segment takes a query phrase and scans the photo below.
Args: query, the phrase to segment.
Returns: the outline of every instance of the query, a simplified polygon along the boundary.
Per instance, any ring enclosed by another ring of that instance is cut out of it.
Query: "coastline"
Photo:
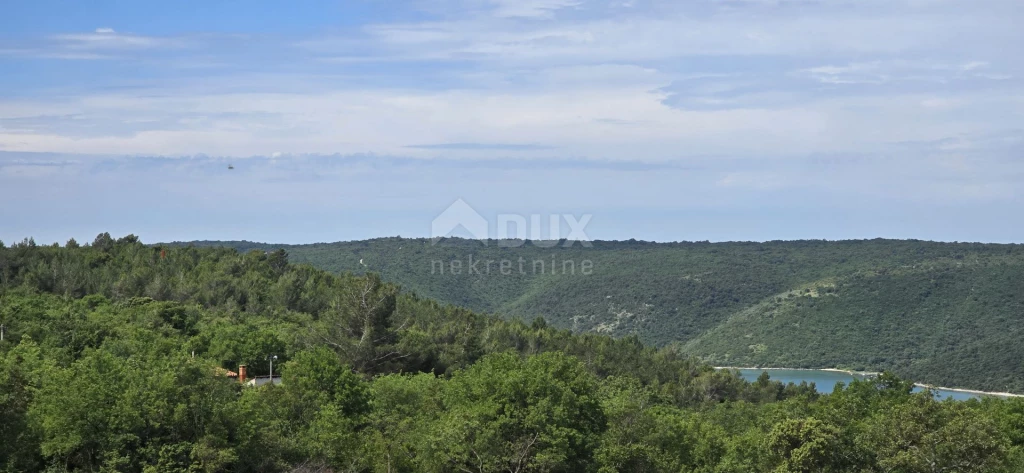
[[[863,376],[868,377],[880,375],[880,372],[857,371],[832,368],[789,368],[767,367],[746,367],[724,366],[713,366],[714,369],[747,370],[762,370],[766,371],[777,370],[800,371],[824,371],[844,373],[854,376]],[[993,392],[960,388],[945,387],[915,382],[914,386],[926,389],[939,390],[1005,398],[1016,397],[1024,397],[1024,394],[1020,394],[1005,392]]]
[[[746,367],[724,366],[713,366],[714,369],[724,369],[763,370],[767,371],[776,370],[803,371],[822,371],[837,372],[857,376],[876,376],[882,373],[878,372],[858,371],[831,368],[789,368],[767,367]]]
[[[1018,394],[1006,392],[992,392],[959,388],[954,388],[935,386],[923,383],[914,383],[915,386],[928,389],[949,391],[954,392],[960,392],[964,393],[1006,398],[1015,397],[1024,397],[1024,394]]]

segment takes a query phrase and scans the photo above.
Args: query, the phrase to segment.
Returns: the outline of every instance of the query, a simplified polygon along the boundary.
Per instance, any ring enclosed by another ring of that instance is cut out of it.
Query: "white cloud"
[[[971,61],[960,66],[961,69],[965,71],[969,71],[981,68],[984,68],[989,66],[988,62],[980,61]]]
[[[820,82],[830,84],[879,84],[889,81],[889,76],[881,72],[881,65],[877,62],[873,63],[853,63],[843,66],[837,66],[831,65],[814,67],[799,71],[800,73],[805,74]]]
[[[1022,90],[1010,74],[1023,66],[1015,56],[998,53],[1006,37],[1020,37],[1011,16],[998,8],[963,8],[957,2],[879,1],[722,1],[637,3],[627,11],[600,3],[569,0],[454,0],[428,3],[450,7],[425,21],[372,24],[333,37],[297,38],[284,45],[252,35],[242,52],[266,47],[256,59],[231,48],[216,49],[223,37],[156,37],[98,28],[93,33],[55,35],[40,56],[88,59],[169,55],[146,63],[160,79],[133,78],[132,91],[113,93],[97,91],[19,100],[0,98],[0,118],[71,114],[87,117],[88,127],[39,119],[0,134],[0,149],[111,153],[251,155],[277,149],[283,153],[377,152],[436,157],[442,151],[404,146],[435,143],[526,143],[544,145],[551,149],[443,151],[497,157],[512,154],[579,156],[621,160],[669,160],[695,154],[773,155],[872,149],[886,142],[935,139],[957,132],[1021,125],[1017,107]],[[286,65],[294,74],[235,72]],[[178,65],[205,61],[213,65],[197,72]],[[205,48],[177,48],[202,43]]]
[[[370,46],[377,55],[398,55],[406,58],[420,53],[429,58],[467,59],[500,61],[597,62],[661,60],[691,56],[737,55],[789,55],[804,56],[850,54],[918,54],[942,48],[947,56],[975,48],[971,41],[986,41],[977,37],[978,25],[984,24],[988,35],[1016,36],[1016,26],[996,9],[978,9],[962,11],[942,5],[909,7],[900,2],[857,2],[858,8],[826,2],[800,2],[802,9],[781,14],[761,7],[760,1],[749,8],[742,3],[726,2],[717,7],[705,2],[684,2],[661,4],[656,9],[600,10],[590,4],[577,6],[590,14],[553,21],[523,22],[485,16],[455,16],[443,21],[380,24],[367,27],[372,39]],[[551,11],[530,3],[514,2],[528,12],[538,14]],[[570,2],[540,2],[544,5],[562,5]]]
[[[68,115],[87,117],[88,135],[73,137],[62,131],[64,124],[40,119],[29,129],[0,131],[0,149],[11,151],[44,151],[116,154],[250,156],[273,150],[285,153],[376,153],[425,157],[580,157],[617,160],[667,161],[702,155],[754,156],[853,151],[875,152],[890,142],[933,140],[963,132],[979,132],[1011,126],[1000,115],[1015,113],[1023,99],[978,92],[949,96],[911,95],[904,97],[828,97],[787,107],[714,110],[680,110],[664,104],[658,75],[642,69],[606,66],[593,69],[555,70],[550,83],[516,92],[481,89],[433,91],[361,89],[298,93],[198,93],[192,90],[148,90],[61,100],[56,99],[0,104],[0,118],[25,116],[25,111],[49,116]],[[430,143],[529,143],[550,148],[442,150],[405,148]],[[621,77],[605,84],[585,82],[587,73]],[[952,119],[944,113],[953,106],[960,112]],[[639,126],[612,126],[616,123],[643,123]]]
[[[485,90],[437,92],[355,90],[307,94],[231,94],[197,95],[147,91],[132,95],[98,95],[75,100],[20,105],[40,112],[65,111],[90,117],[90,123],[102,129],[125,129],[131,132],[71,138],[44,127],[28,133],[0,133],[0,150],[81,152],[105,154],[126,152],[165,155],[253,155],[271,149],[299,153],[372,152],[436,156],[439,151],[406,149],[408,145],[431,143],[527,143],[550,146],[557,150],[523,150],[518,154],[585,156],[606,159],[669,159],[681,148],[690,153],[721,151],[751,153],[767,143],[785,141],[795,148],[804,148],[805,137],[820,130],[821,117],[813,110],[744,110],[688,113],[662,104],[663,95],[645,86],[590,86],[569,92],[556,87],[521,93],[497,93]],[[619,127],[623,130],[610,134],[605,122],[609,119],[645,123],[644,127]],[[499,157],[510,153],[506,149],[487,153]],[[735,134],[745,134],[750,140],[734,141]],[[161,117],[178,117],[172,125]]]
[[[827,65],[808,68],[797,71],[797,75],[805,76],[826,84],[882,84],[900,81],[906,81],[947,83],[951,81],[975,78],[994,80],[1011,78],[1010,76],[992,72],[984,73],[976,71],[990,67],[988,62],[972,61],[963,64],[916,60],[901,60],[881,60],[869,62],[854,62],[843,65]]]
[[[183,40],[174,38],[163,38],[117,33],[110,29],[101,28],[92,33],[70,34],[55,35],[51,37],[58,45],[58,47],[74,50],[95,50],[106,49],[110,50],[127,49],[146,49],[150,48],[179,46],[183,44]]]
[[[582,2],[574,0],[491,0],[492,3],[496,5],[495,15],[501,17],[551,17],[557,10],[569,7],[579,6]]]
[[[96,28],[93,32],[58,34],[28,42],[17,43],[16,47],[4,47],[0,41],[0,57],[56,59],[75,60],[103,60],[130,59],[131,55],[150,51],[182,48],[194,42],[194,38],[184,37],[160,37],[119,33],[111,28]]]

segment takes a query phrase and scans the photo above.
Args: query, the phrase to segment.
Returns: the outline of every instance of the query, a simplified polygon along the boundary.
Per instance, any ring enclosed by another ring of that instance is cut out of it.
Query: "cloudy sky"
[[[1024,242],[1024,27],[1024,3],[1019,0],[528,0],[151,2],[42,0],[4,4],[0,24],[0,239],[9,242],[33,235],[40,242],[88,239],[102,231],[139,234],[145,241],[235,239],[299,243],[390,236],[429,236],[431,220],[459,197],[492,221],[501,213],[593,215],[586,234],[597,239],[730,240],[893,237],[969,241]]]

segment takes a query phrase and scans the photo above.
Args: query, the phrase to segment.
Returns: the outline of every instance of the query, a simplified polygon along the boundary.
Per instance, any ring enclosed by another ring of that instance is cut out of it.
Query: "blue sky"
[[[745,240],[890,237],[969,241],[1024,241],[1024,55],[1024,3],[1017,0],[704,0],[676,1],[503,0],[243,2],[46,1],[5,3],[0,24],[0,239],[8,242],[30,236],[44,242],[88,239],[102,231],[139,234],[144,240],[239,239],[300,243],[391,236],[429,236],[430,221],[459,197],[490,218],[502,213],[594,215],[586,231],[592,239]]]

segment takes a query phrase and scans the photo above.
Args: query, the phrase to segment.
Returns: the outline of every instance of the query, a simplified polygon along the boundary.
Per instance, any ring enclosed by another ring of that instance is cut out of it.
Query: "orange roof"
[[[240,376],[236,372],[219,367],[216,367],[214,370],[215,374],[217,375],[229,377],[236,377]]]

